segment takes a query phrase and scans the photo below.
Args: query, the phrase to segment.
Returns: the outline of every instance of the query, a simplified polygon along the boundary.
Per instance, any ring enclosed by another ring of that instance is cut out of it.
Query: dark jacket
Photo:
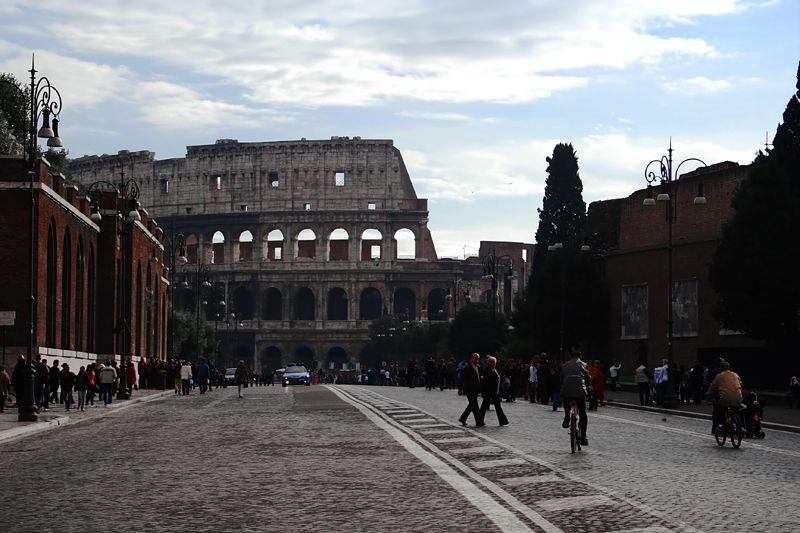
[[[487,366],[483,373],[482,386],[482,397],[486,399],[490,399],[498,396],[498,389],[500,381],[500,376],[496,369]]]
[[[586,364],[581,361],[578,357],[574,357],[564,364],[561,370],[561,387],[560,394],[564,397],[585,397],[588,391],[592,391],[591,380]]]
[[[476,371],[471,364],[468,364],[461,369],[461,376],[458,388],[466,393],[478,394],[481,390],[481,378],[478,371]]]

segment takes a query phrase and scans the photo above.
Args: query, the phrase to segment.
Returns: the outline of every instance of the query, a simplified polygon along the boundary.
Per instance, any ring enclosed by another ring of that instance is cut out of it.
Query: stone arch
[[[337,228],[331,232],[328,241],[328,252],[327,256],[329,261],[345,261],[349,259],[349,240],[350,236],[346,230],[342,228]]]
[[[395,232],[394,237],[395,258],[400,259],[416,259],[416,235],[410,228],[401,228]]]
[[[294,358],[292,363],[297,364],[301,364],[305,366],[308,370],[314,370],[314,359],[315,361],[314,351],[309,347],[304,345],[297,347],[294,353]]]
[[[312,259],[316,257],[316,234],[311,228],[306,228],[297,233],[297,253],[296,258],[298,259],[305,258]]]
[[[416,320],[416,296],[413,290],[405,287],[401,287],[396,290],[394,294],[394,300],[393,313],[398,314],[408,314],[408,320]]]
[[[249,262],[253,260],[253,233],[249,230],[244,230],[239,235],[236,241],[235,245],[238,246],[238,250],[234,250],[236,257],[239,262]]]
[[[361,252],[361,260],[363,261],[383,259],[383,237],[381,232],[374,228],[368,228],[361,234],[361,244],[360,248]]]
[[[375,320],[381,317],[383,313],[383,299],[380,291],[376,288],[372,287],[368,287],[362,291],[360,298],[360,305],[359,316],[361,320]]]
[[[298,290],[296,297],[296,303],[295,307],[296,311],[296,320],[315,320],[315,296],[312,290],[307,287],[303,287]]]
[[[249,346],[244,342],[240,340],[233,348],[232,354],[233,364],[238,365],[239,360],[244,361],[245,368],[249,371],[253,370],[254,366],[254,356]]]
[[[428,293],[428,302],[427,307],[429,320],[446,320],[447,316],[446,311],[447,313],[446,291],[442,288],[435,288]]]
[[[222,231],[216,231],[212,237],[212,252],[210,258],[210,263],[217,264],[222,264],[226,262],[225,253],[225,237]]]
[[[240,315],[242,320],[253,320],[253,295],[249,288],[243,286],[239,286],[233,290],[232,297],[233,303],[233,307],[232,311]]]
[[[61,348],[67,350],[71,349],[70,342],[71,325],[70,321],[72,316],[70,309],[72,302],[72,250],[71,233],[69,227],[65,227],[62,249],[62,271],[61,294]]]
[[[261,353],[261,362],[262,370],[273,371],[283,367],[283,356],[281,350],[275,346],[270,346],[263,349]]]
[[[346,291],[338,286],[329,291],[327,305],[327,320],[348,320],[348,299]]]
[[[280,290],[275,287],[269,287],[264,293],[264,299],[262,307],[262,320],[283,320],[283,296]]]
[[[329,349],[326,355],[326,361],[325,370],[340,370],[347,364],[349,359],[347,352],[343,347],[335,346]]]
[[[264,241],[266,242],[266,246],[264,246],[264,259],[271,261],[279,261],[283,260],[283,256],[285,249],[285,238],[283,232],[279,229],[274,229],[265,234]]]

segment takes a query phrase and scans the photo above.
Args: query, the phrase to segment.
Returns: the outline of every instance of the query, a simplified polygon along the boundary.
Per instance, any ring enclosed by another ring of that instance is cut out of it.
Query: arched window
[[[283,259],[284,241],[284,235],[280,230],[274,229],[268,233],[265,239],[266,241],[266,246],[264,247],[265,259],[272,261],[279,261]]]
[[[90,244],[88,257],[87,294],[87,339],[86,348],[88,352],[94,352],[96,348],[95,337],[96,301],[95,290],[96,284],[94,252],[93,244]]]
[[[332,288],[328,295],[327,310],[327,320],[348,320],[348,304],[346,292],[341,288]]]
[[[267,320],[283,320],[283,305],[282,294],[280,290],[274,287],[270,287],[264,294],[264,302],[262,308],[262,319]]]
[[[296,316],[298,320],[315,320],[315,300],[314,293],[308,287],[303,287],[297,293],[295,309],[296,311]]]
[[[225,239],[224,235],[220,230],[214,233],[212,240],[212,254],[210,259],[210,263],[217,264],[221,264],[225,263]]]
[[[71,237],[69,228],[66,228],[64,237],[62,253],[61,314],[61,348],[67,350],[73,348],[70,344],[71,324],[72,315],[71,310],[72,297],[71,293],[72,287],[72,252]]]
[[[446,313],[447,307],[445,298],[446,296],[446,291],[441,288],[436,288],[431,291],[428,296],[428,303],[427,307],[429,320],[446,320]]]
[[[416,259],[416,238],[413,232],[409,229],[404,228],[397,231],[394,236],[395,257],[398,259]]]
[[[253,299],[251,291],[247,287],[241,286],[234,289],[232,297],[234,305],[234,310],[236,313],[241,315],[242,320],[253,320]]]
[[[82,237],[79,237],[77,242],[75,268],[76,268],[75,285],[75,326],[74,341],[76,350],[81,351],[85,349],[84,337],[85,287],[84,254]]]
[[[303,229],[298,235],[298,241],[297,258],[316,258],[316,234],[310,229]]]
[[[382,315],[382,296],[379,290],[373,287],[369,287],[362,291],[360,299],[360,310],[359,315],[361,320],[374,320],[380,318]]]
[[[332,232],[329,238],[329,252],[328,256],[330,261],[344,261],[349,259],[349,235],[346,230],[339,228]]]
[[[407,314],[410,321],[416,319],[416,297],[413,291],[408,288],[399,288],[394,295],[394,305],[393,312],[396,314]]]
[[[253,235],[248,229],[239,235],[238,242],[239,249],[238,252],[238,261],[242,262],[245,261],[253,261]]]
[[[376,229],[367,229],[362,233],[361,240],[361,261],[378,259],[382,259],[382,234]]]

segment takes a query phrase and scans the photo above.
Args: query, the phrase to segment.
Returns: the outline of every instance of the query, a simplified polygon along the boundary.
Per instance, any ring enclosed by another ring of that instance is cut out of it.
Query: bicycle
[[[726,407],[724,412],[722,424],[715,428],[715,437],[716,441],[719,446],[724,446],[728,437],[733,447],[738,449],[740,447],[743,435],[743,430],[740,416],[741,406],[735,407]]]
[[[579,452],[581,449],[581,441],[579,421],[579,413],[580,413],[577,402],[571,399],[570,406],[571,411],[569,421],[569,433],[570,437],[571,453],[576,453],[576,447]]]
[[[9,391],[7,396],[5,398],[5,404],[4,408],[6,409],[15,408],[17,405],[17,399],[15,393],[11,391]]]

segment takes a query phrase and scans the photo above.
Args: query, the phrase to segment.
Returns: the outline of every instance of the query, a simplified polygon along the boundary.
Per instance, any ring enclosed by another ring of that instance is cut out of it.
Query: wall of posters
[[[642,285],[622,286],[621,303],[622,307],[621,320],[621,339],[639,339],[648,338],[649,334],[649,328],[648,315],[649,309],[648,284],[640,284]]]
[[[673,325],[673,337],[690,337],[698,335],[698,281],[695,277],[694,279],[675,281],[673,283],[672,313]]]

